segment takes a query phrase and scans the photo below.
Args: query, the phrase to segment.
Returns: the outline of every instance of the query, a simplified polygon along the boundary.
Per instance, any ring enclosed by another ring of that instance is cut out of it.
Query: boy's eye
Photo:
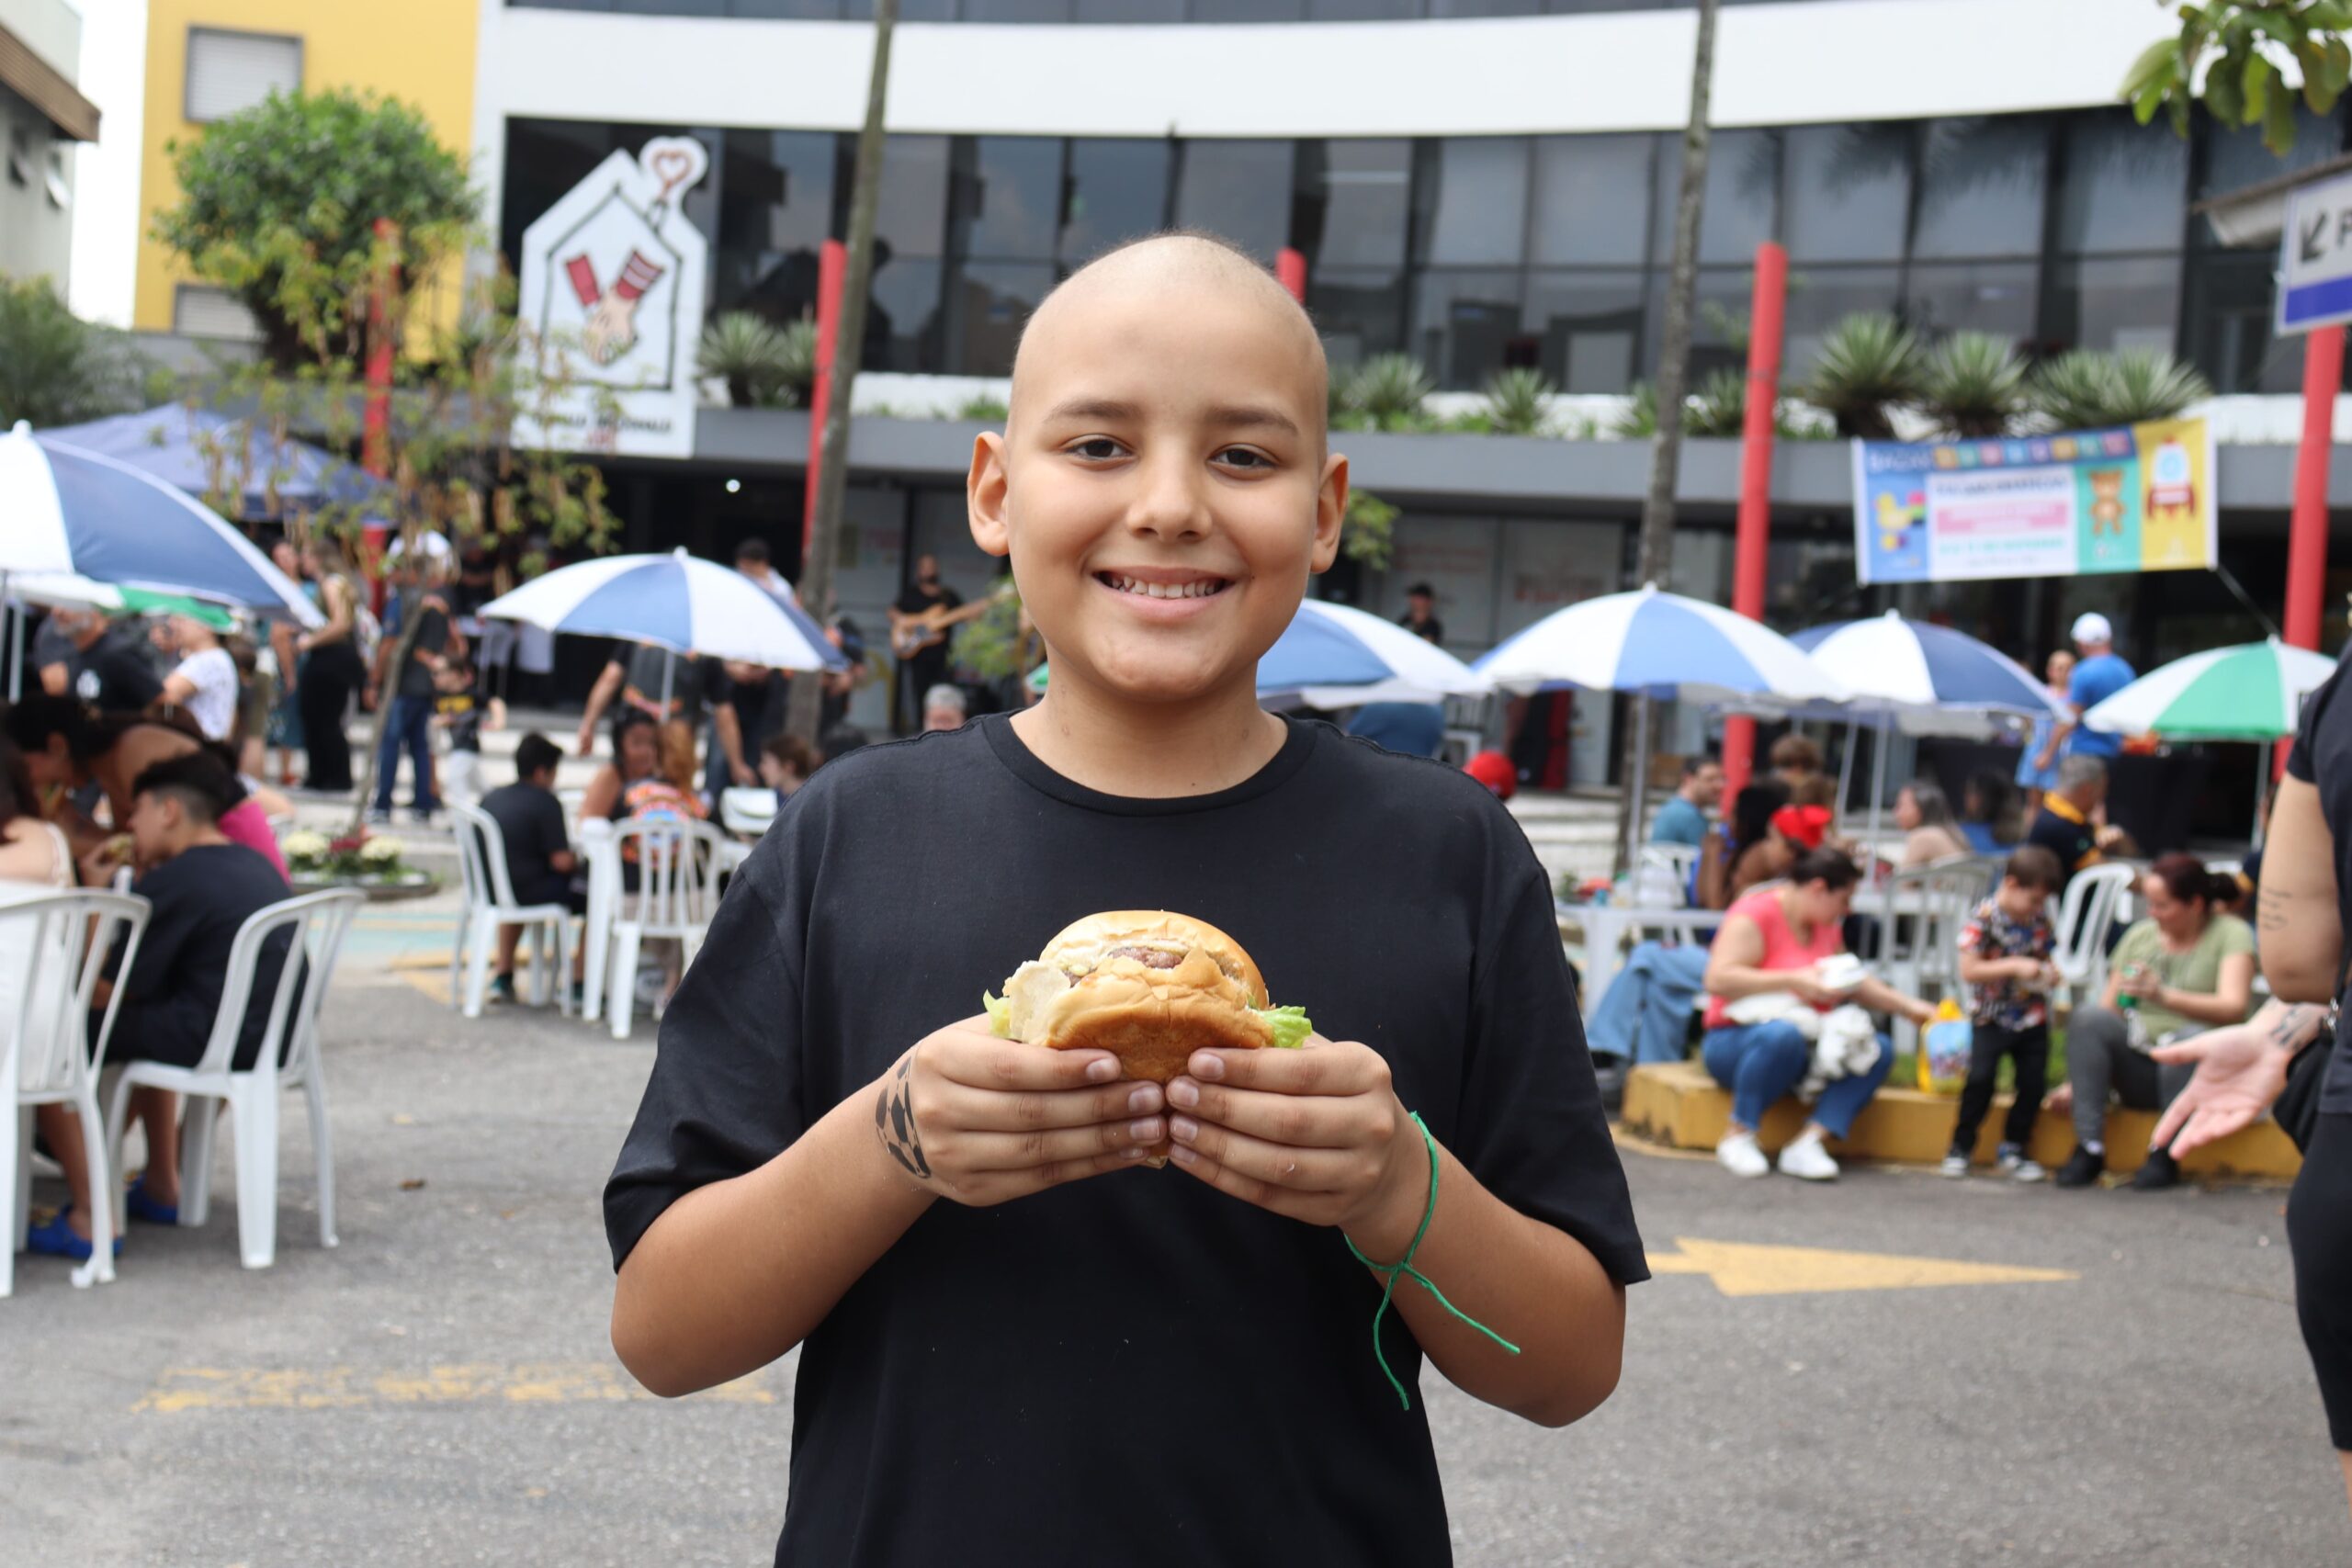
[[[1227,467],[1253,471],[1272,468],[1274,465],[1272,459],[1263,453],[1245,446],[1235,446],[1223,449],[1215,456],[1214,461]]]
[[[1111,437],[1098,435],[1083,438],[1064,449],[1071,455],[1089,461],[1108,461],[1125,454],[1125,449],[1122,444]]]

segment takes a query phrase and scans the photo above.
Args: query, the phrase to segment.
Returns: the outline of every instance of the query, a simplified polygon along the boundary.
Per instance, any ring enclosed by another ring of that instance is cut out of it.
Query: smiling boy
[[[1307,317],[1262,269],[1218,240],[1177,234],[1125,246],[1074,275],[1033,316],[1017,357],[1007,430],[978,437],[967,489],[975,540],[1009,560],[1055,673],[1039,705],[835,761],[795,795],[736,883],[667,1016],[648,1092],[605,1196],[618,1276],[612,1335],[625,1364],[655,1392],[675,1395],[744,1375],[800,1345],[783,1564],[1447,1562],[1452,1553],[1424,1408],[1401,1406],[1369,1343],[1383,1279],[1350,1256],[1413,1263],[1515,1356],[1406,1282],[1383,1332],[1387,1362],[1410,1387],[1424,1354],[1459,1388],[1544,1426],[1570,1423],[1608,1397],[1621,1365],[1624,1284],[1646,1276],[1623,1181],[1595,1091],[1544,874],[1510,816],[1476,780],[1260,709],[1254,668],[1337,550],[1348,465],[1326,447],[1326,366]],[[1302,1051],[1199,1052],[1168,1087],[1119,1080],[1115,1058],[996,1039],[978,997],[1077,916],[1122,908],[1174,908],[1228,931],[1322,1030]],[[1172,1166],[1138,1168],[1167,1140]]]

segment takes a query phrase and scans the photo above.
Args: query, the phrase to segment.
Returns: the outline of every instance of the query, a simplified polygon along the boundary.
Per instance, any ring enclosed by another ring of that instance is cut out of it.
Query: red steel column
[[[811,408],[804,505],[802,558],[805,563],[813,539],[820,477],[820,456],[828,413],[846,264],[846,246],[839,240],[828,239],[820,245],[817,315],[818,335],[815,373],[811,391]]]
[[[1275,272],[1278,280],[1300,303],[1304,304],[1307,273],[1306,261],[1302,252],[1293,247],[1284,247],[1276,254]]]
[[[2336,396],[2342,383],[2346,328],[2340,324],[2312,330],[2305,335],[2302,430],[2295,473],[2288,560],[2283,639],[2291,646],[2316,650],[2320,642],[2328,525],[2328,469]]]
[[[1781,359],[1788,257],[1782,246],[1768,241],[1758,247],[1754,276],[1740,490],[1736,521],[1733,607],[1737,614],[1760,620],[1764,610],[1770,521],[1770,484],[1775,431],[1775,412]],[[1725,721],[1724,753],[1727,798],[1747,784],[1754,767],[1755,720],[1736,716]]]
[[[379,479],[390,479],[390,396],[394,375],[395,347],[390,323],[390,294],[396,285],[398,229],[391,220],[380,218],[373,221],[373,233],[383,250],[380,269],[369,296],[368,352],[364,369],[363,468]],[[370,584],[371,609],[380,616],[384,607],[385,589],[380,573],[382,558],[388,548],[392,519],[364,519],[360,540],[363,571]]]

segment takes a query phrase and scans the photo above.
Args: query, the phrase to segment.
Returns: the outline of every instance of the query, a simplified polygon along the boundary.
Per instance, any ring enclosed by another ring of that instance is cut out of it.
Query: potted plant
[[[374,897],[400,897],[431,890],[438,884],[430,874],[406,863],[406,845],[393,837],[358,832],[334,838],[315,831],[300,830],[287,834],[279,844],[291,879],[302,891],[332,886],[357,887]]]
[[[1989,333],[1965,331],[1952,333],[1928,352],[1921,377],[1917,408],[1933,423],[1939,434],[1953,438],[1983,438],[2007,435],[2027,406],[2027,363],[2008,340]]]
[[[1839,435],[1881,440],[1894,439],[1891,409],[1916,400],[1920,389],[1921,358],[1917,337],[1891,314],[1859,312],[1840,320],[1824,340],[1808,381],[1798,391],[1803,400],[1832,416]]]

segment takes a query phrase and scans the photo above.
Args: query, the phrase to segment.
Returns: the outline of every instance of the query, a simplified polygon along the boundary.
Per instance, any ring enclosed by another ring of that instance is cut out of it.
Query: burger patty
[[[1103,955],[1107,958],[1120,958],[1131,960],[1154,970],[1170,970],[1179,966],[1185,955],[1182,953],[1161,948],[1136,946],[1112,948]]]

